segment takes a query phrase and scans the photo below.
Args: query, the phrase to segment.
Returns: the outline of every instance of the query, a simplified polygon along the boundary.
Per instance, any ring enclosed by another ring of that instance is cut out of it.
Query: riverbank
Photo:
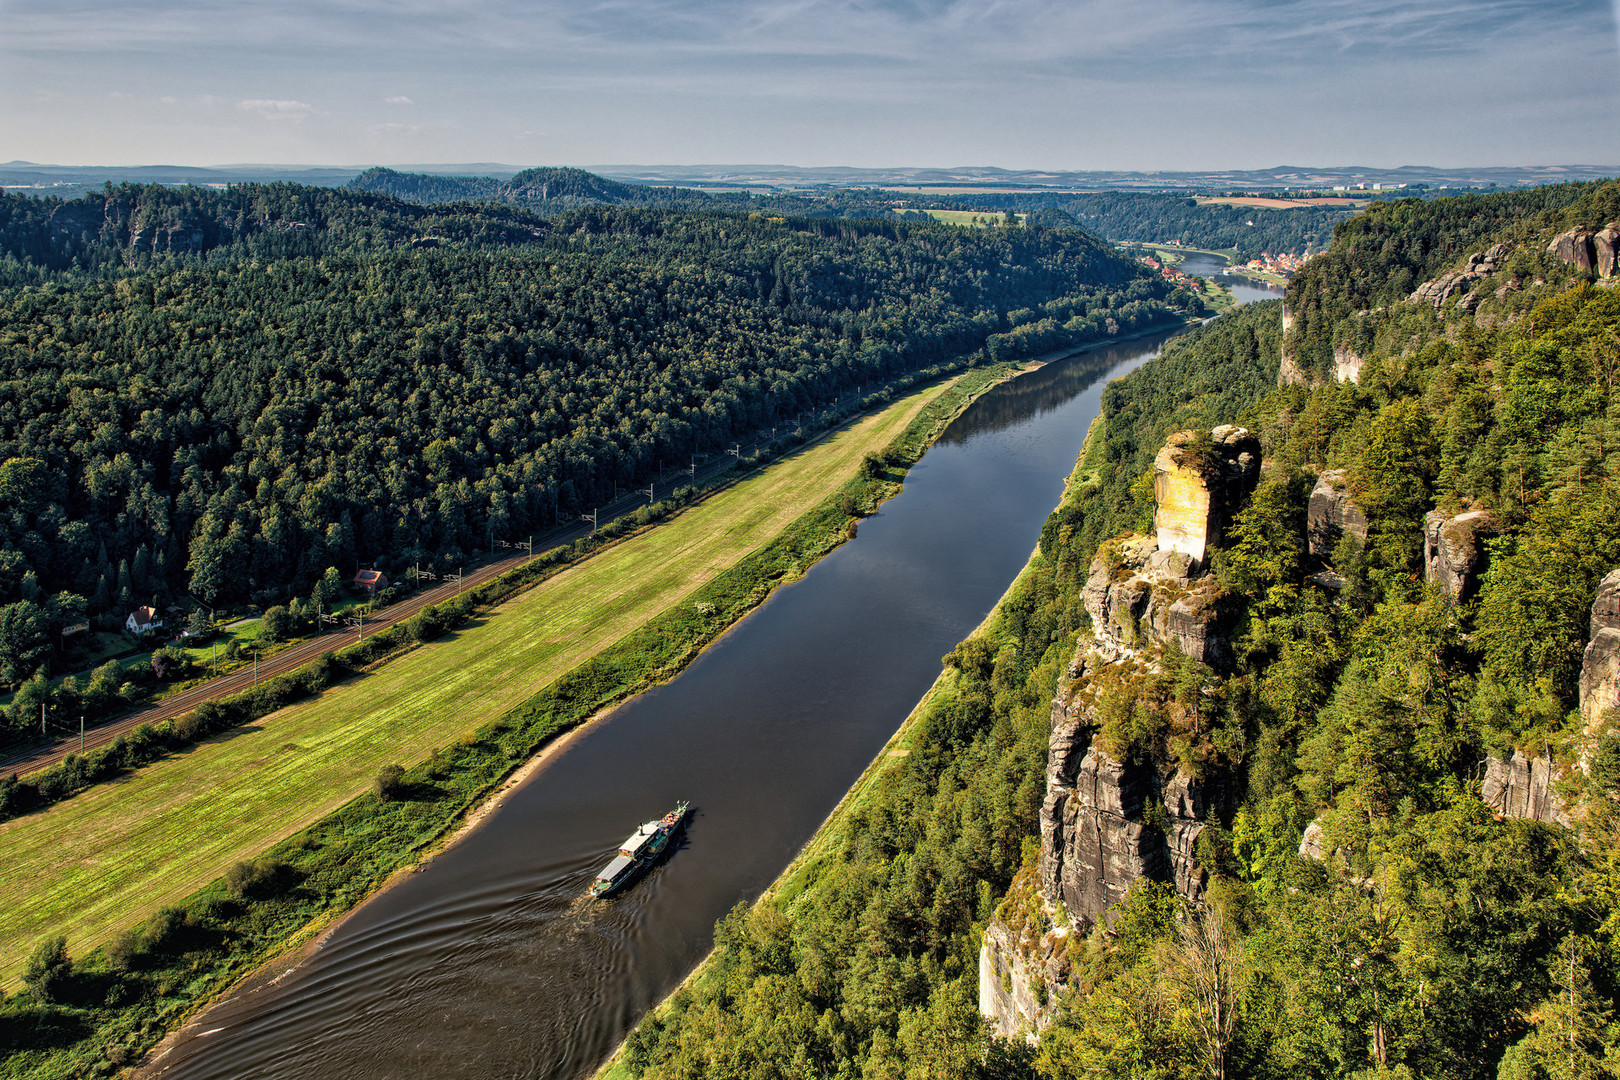
[[[457,822],[467,822],[480,800],[510,781],[514,767],[562,733],[641,688],[668,679],[778,585],[792,579],[847,536],[850,509],[867,514],[898,488],[905,469],[968,402],[1006,373],[980,368],[948,386],[938,386],[910,415],[910,424],[887,440],[887,459],[895,464],[880,475],[849,481],[735,565],[704,582],[691,583],[679,602],[529,699],[479,727],[473,735],[437,752],[404,775],[410,798],[392,802],[362,795],[273,847],[260,861],[276,880],[236,891],[216,881],[178,903],[180,928],[167,916],[135,937],[136,965],[116,978],[151,999],[149,1007],[119,1011],[86,999],[54,1012],[95,1029],[74,1054],[59,1052],[64,1072],[95,1065],[97,1043],[119,1046],[117,1057],[138,1053],[157,1030],[288,949],[308,942],[390,877],[401,866],[440,848]],[[340,695],[374,703],[384,673]],[[602,601],[620,606],[648,590],[619,583]],[[231,940],[236,949],[190,940],[188,926]],[[870,452],[862,446],[843,453],[844,477]],[[44,1055],[9,1061],[5,1072],[46,1064]],[[102,953],[84,967],[113,976],[113,960]],[[411,711],[419,723],[442,719],[418,701]],[[429,654],[477,634],[475,630],[412,655]],[[754,499],[780,514],[791,499]],[[458,705],[440,711],[461,720],[465,732],[467,711]],[[379,763],[374,756],[362,766],[363,777]],[[248,732],[220,743],[226,747],[256,733]],[[691,524],[699,514],[696,508],[682,515]],[[430,661],[444,674],[445,656]]]

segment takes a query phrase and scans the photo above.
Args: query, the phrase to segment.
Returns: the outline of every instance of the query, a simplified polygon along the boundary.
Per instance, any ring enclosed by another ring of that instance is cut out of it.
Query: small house
[[[374,595],[378,589],[385,588],[389,585],[389,581],[382,572],[375,570],[359,570],[353,580],[353,584],[366,590],[368,596]]]
[[[126,620],[126,629],[132,634],[139,637],[162,628],[163,623],[155,609],[149,606],[143,606],[131,613]]]

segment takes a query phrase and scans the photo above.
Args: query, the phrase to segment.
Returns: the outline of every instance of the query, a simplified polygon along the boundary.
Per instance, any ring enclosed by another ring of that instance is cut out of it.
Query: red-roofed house
[[[162,628],[162,621],[155,609],[149,606],[143,606],[130,614],[126,620],[126,629],[137,637]]]
[[[365,589],[369,595],[374,595],[379,588],[386,588],[390,583],[382,572],[374,570],[359,570],[353,580],[354,584]]]

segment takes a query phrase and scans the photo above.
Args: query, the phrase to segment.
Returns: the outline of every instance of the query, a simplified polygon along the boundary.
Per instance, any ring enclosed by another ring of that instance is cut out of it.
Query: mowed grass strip
[[[367,787],[383,764],[417,762],[504,713],[761,546],[852,475],[866,453],[880,450],[951,384],[947,381],[914,392],[815,445],[801,450],[664,523],[608,549],[519,595],[473,625],[304,702],[30,816],[0,824],[0,983],[14,985],[28,954],[42,937],[66,933],[72,954],[84,953],[325,815]]]

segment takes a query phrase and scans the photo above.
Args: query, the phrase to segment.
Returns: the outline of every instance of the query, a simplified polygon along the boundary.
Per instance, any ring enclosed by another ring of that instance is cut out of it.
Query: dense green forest
[[[268,604],[307,593],[332,566],[350,575],[362,561],[394,573],[418,563],[454,568],[471,552],[565,521],[666,468],[796,420],[837,395],[939,364],[1019,357],[1182,318],[1200,305],[1078,230],[1019,229],[975,232],[928,224],[747,217],[632,208],[587,208],[544,219],[510,207],[423,207],[378,195],[277,185],[214,192],[123,187],[70,204],[5,197],[0,205],[0,680],[21,681],[43,660],[50,631],[85,617],[115,626],[133,606],[192,598],[208,606]]]
[[[1322,251],[1328,244],[1335,225],[1347,219],[1348,210],[1331,206],[1272,208],[1205,203],[1186,195],[1154,192],[1048,193],[1041,192],[917,195],[870,189],[834,189],[812,193],[750,192],[707,192],[680,188],[620,183],[576,169],[548,168],[528,170],[504,182],[488,177],[449,177],[373,168],[350,183],[354,190],[383,193],[425,204],[489,201],[550,213],[592,205],[623,205],[813,216],[919,218],[921,209],[1024,213],[1046,228],[1080,227],[1106,239],[1178,243],[1189,247],[1240,252],[1243,261],[1260,253]]]
[[[899,759],[836,828],[835,841],[770,900],[722,921],[712,964],[632,1034],[621,1063],[641,1077],[1439,1077],[1512,1079],[1614,1076],[1620,1064],[1617,1024],[1620,748],[1614,717],[1587,731],[1574,685],[1598,579],[1619,566],[1620,293],[1572,267],[1541,260],[1550,230],[1611,221],[1620,185],[1399,204],[1339,229],[1333,253],[1348,288],[1379,298],[1403,333],[1375,340],[1358,382],[1279,382],[1282,305],[1253,304],[1184,337],[1105,393],[1102,422],[1026,573],[992,624],[946,657],[947,691],[917,722]],[[1066,937],[1034,881],[1051,698],[1088,624],[1080,593],[1101,543],[1152,522],[1152,459],[1172,431],[1238,422],[1260,434],[1267,468],[1215,559],[1234,662],[1218,673],[1166,649],[1123,699],[1097,698],[1099,730],[1127,759],[1194,772],[1211,796],[1195,857],[1209,884],[1196,908],[1165,884],[1139,879],[1111,923]],[[1035,1045],[991,1039],[977,1009],[980,937],[993,915],[1016,930],[1045,922],[1057,945],[1055,1020]],[[1523,239],[1525,266],[1498,274],[1476,310],[1397,302],[1408,285],[1379,287],[1378,275],[1408,234],[1417,247],[1454,253],[1417,264],[1430,274],[1503,237]],[[1487,508],[1502,522],[1476,596],[1454,605],[1424,579],[1423,514]],[[1573,827],[1494,815],[1478,794],[1482,760],[1516,748],[1554,755]],[[1315,473],[1341,467],[1370,524],[1367,543],[1341,542],[1326,586],[1306,554],[1306,501]],[[1312,821],[1323,858],[1297,854]]]
[[[1263,252],[1300,254],[1326,249],[1336,225],[1346,220],[1350,212],[1334,205],[1279,208],[1236,206],[1199,200],[1187,195],[1151,192],[1104,192],[1087,194],[1042,194],[1026,193],[939,197],[916,205],[946,209],[985,209],[1032,214],[1042,223],[1054,226],[1072,223],[1108,240],[1168,243],[1218,251],[1237,250],[1242,262]]]
[[[895,200],[889,192],[860,189],[831,189],[810,195],[769,191],[707,191],[669,186],[623,183],[575,168],[544,167],[524,170],[505,182],[489,177],[403,173],[383,168],[368,169],[349,183],[351,190],[381,193],[424,204],[459,202],[490,202],[518,206],[545,215],[591,206],[629,206],[696,211],[781,214],[814,217],[885,217]]]

